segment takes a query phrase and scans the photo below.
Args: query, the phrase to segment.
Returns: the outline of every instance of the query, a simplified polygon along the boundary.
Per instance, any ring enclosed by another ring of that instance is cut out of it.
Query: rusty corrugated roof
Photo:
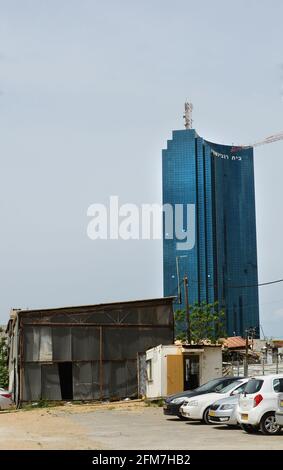
[[[225,347],[229,348],[227,349],[240,348],[245,348],[246,344],[246,340],[240,336],[232,336],[234,337],[229,337],[225,339],[223,343]]]

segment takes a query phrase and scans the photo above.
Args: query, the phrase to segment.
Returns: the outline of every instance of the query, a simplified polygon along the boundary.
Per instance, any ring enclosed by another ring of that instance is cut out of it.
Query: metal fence
[[[258,363],[254,364],[247,364],[247,374],[245,374],[245,365],[244,361],[238,361],[230,363],[223,363],[223,375],[246,376],[244,375],[250,376],[254,376],[276,374],[283,374],[283,361],[279,361],[274,363],[268,363],[264,360],[262,360]]]

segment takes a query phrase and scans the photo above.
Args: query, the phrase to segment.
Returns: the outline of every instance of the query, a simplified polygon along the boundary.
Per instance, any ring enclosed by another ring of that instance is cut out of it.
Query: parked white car
[[[235,426],[238,424],[237,417],[238,397],[237,393],[232,396],[229,396],[216,401],[210,406],[209,413],[209,422],[213,424],[224,424],[230,426]]]
[[[275,414],[275,418],[278,425],[283,427],[283,393],[279,393],[278,396],[278,408]]]
[[[0,388],[0,410],[8,409],[9,408],[13,405],[11,392],[10,393],[2,388]]]
[[[191,399],[186,400],[180,409],[181,415],[192,420],[196,420],[205,422],[206,424],[210,424],[209,415],[210,406],[216,401],[222,398],[239,394],[243,391],[248,379],[242,379],[231,383],[218,392],[208,393],[209,394],[195,396]]]
[[[283,392],[283,374],[275,374],[277,375],[257,376],[250,379],[245,388],[244,393],[240,395],[239,399],[238,414],[238,421],[243,429],[248,433],[252,433],[257,431],[260,429],[264,434],[271,435],[279,434],[281,428],[279,424],[276,422],[275,413],[278,407],[278,396],[280,392]]]

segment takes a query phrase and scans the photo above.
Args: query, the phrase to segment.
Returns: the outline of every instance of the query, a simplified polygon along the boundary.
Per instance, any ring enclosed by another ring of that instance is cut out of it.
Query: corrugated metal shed
[[[138,382],[137,355],[159,344],[171,344],[174,338],[172,298],[154,299],[49,309],[27,310],[13,310],[8,329],[10,338],[9,366],[10,370],[10,386],[18,403],[22,401],[55,400],[81,400],[112,399],[137,396]]]

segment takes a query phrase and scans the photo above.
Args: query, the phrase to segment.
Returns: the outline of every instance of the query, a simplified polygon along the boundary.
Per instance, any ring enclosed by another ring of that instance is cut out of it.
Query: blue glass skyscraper
[[[173,237],[164,230],[163,252],[164,296],[177,295],[178,289],[177,263],[179,268],[179,279],[188,276],[190,304],[204,302],[208,303],[217,301],[226,311],[226,330],[229,336],[235,335],[244,335],[247,328],[256,328],[259,335],[258,279],[257,260],[254,176],[253,148],[242,147],[234,150],[233,147],[209,142],[198,136],[195,130],[191,129],[173,131],[172,139],[167,142],[167,148],[162,152],[163,184],[163,204],[169,204],[173,206],[177,204],[195,205],[195,243],[192,249],[181,249],[177,249],[178,242],[175,231]],[[193,227],[193,222],[184,218],[184,227]],[[184,308],[183,297],[181,306],[176,303],[176,308]]]

